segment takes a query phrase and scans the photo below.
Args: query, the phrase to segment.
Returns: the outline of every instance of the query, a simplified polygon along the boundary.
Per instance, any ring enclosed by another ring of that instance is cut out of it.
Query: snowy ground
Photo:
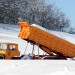
[[[38,61],[34,60],[36,61],[28,60],[14,60],[16,61],[12,60],[7,61],[7,59],[5,62],[5,60],[1,61],[0,62],[0,75],[75,75],[75,61],[69,61],[67,60],[65,61],[61,60],[62,61],[57,60],[59,61],[55,60],[56,61],[52,60],[51,62],[51,60],[47,60],[43,61],[45,60]]]
[[[75,75],[75,61],[73,60],[39,60],[41,61],[35,60],[0,60],[0,75]],[[9,24],[7,27],[7,24],[0,24],[0,42],[14,42],[19,44],[19,49],[21,53],[22,54],[23,54],[26,47],[26,44],[27,42],[19,38],[18,39],[19,27],[14,25],[10,26]],[[52,34],[57,35],[57,36],[62,38],[74,44],[75,44],[75,36],[73,35],[72,35],[65,33],[60,32],[50,31]],[[32,47],[29,43],[28,46],[26,53],[27,53],[27,54],[31,52]],[[37,48],[36,46],[36,50],[37,52]],[[36,51],[35,53],[37,53]]]

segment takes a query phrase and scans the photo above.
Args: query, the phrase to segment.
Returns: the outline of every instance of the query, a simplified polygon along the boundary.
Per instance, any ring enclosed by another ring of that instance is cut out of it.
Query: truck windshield
[[[0,50],[6,50],[7,49],[7,45],[5,44],[0,44]]]

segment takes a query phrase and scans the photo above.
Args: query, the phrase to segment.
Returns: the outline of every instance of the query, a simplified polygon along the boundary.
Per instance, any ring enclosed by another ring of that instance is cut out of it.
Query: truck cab
[[[18,45],[18,44],[6,42],[2,42],[2,44],[0,41],[0,58],[3,59],[11,59],[15,56],[19,56],[20,52],[19,54]]]

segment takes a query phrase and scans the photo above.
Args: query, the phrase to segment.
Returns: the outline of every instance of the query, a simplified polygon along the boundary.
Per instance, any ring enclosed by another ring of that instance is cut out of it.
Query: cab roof
[[[11,45],[19,45],[17,43],[7,42],[0,42],[0,44],[4,44]]]

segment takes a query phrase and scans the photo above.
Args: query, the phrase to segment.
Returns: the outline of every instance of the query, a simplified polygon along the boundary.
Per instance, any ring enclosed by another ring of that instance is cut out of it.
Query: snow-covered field
[[[43,60],[39,61],[35,60],[34,61],[30,60],[8,60],[10,61],[6,60],[7,61],[3,60],[3,62],[1,59],[0,64],[0,75],[75,75],[75,61],[71,61],[65,60],[67,61],[60,60],[62,61],[56,60]]]
[[[39,60],[41,61],[35,60],[0,60],[0,75],[75,75],[75,61],[73,60]],[[10,25],[4,24],[0,24],[0,42],[11,42],[18,43],[19,45],[19,50],[21,53],[22,54],[23,54],[27,44],[27,42],[19,38],[18,39],[19,28],[17,24],[17,26],[13,25],[12,26]],[[58,36],[59,37],[64,39],[74,44],[75,44],[75,35],[71,35],[67,33],[58,32],[54,31],[50,31],[50,33],[51,33]],[[28,44],[27,50],[26,52],[27,54],[31,52],[32,46],[31,44]],[[37,53],[37,47],[34,48],[36,48],[36,52],[34,53]],[[40,49],[41,53],[42,53],[42,52]]]

